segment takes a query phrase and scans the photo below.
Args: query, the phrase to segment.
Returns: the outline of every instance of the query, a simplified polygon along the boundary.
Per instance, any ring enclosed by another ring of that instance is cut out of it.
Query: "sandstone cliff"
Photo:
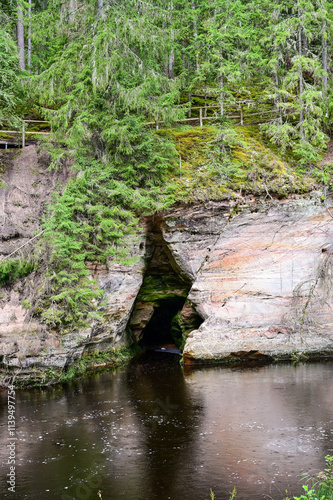
[[[184,343],[183,358],[187,363],[250,357],[289,358],[294,354],[333,354],[332,311],[332,266],[333,220],[321,198],[322,193],[315,192],[306,197],[296,196],[281,201],[237,198],[227,202],[211,202],[188,206],[179,206],[143,220],[141,233],[129,241],[130,253],[138,259],[130,267],[111,262],[108,269],[90,263],[90,271],[105,291],[104,322],[82,331],[74,331],[62,337],[44,326],[22,303],[38,283],[38,273],[9,286],[3,287],[0,308],[0,353],[4,370],[18,370],[23,377],[54,367],[64,369],[85,352],[105,351],[115,347],[140,341],[153,346],[171,338],[170,333],[182,348]],[[15,158],[7,158],[7,167],[2,176],[5,185],[0,194],[1,237],[0,254],[5,257],[33,237],[40,226],[45,207],[56,185],[65,183],[70,173],[65,168],[60,172],[47,171],[47,157],[37,154],[35,146],[28,146]]]

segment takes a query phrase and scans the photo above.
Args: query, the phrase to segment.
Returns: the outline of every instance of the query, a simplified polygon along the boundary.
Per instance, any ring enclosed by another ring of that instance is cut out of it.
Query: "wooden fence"
[[[21,136],[21,148],[25,147],[26,139],[26,135],[47,135],[51,132],[45,132],[27,131],[26,128],[25,124],[28,123],[49,123],[48,121],[42,120],[23,120],[23,125],[21,130],[0,130],[0,134],[1,133],[13,134]],[[7,145],[12,143],[12,141],[4,139],[4,140],[0,141],[0,143],[5,144],[5,149],[7,149]]]
[[[217,115],[216,113],[212,116],[207,116],[207,110],[221,107],[217,105],[192,106],[188,111],[188,118],[174,120],[178,123],[187,122],[199,122],[200,127],[202,127],[204,120],[215,120],[222,116],[224,116],[229,119],[240,119],[240,125],[244,125],[244,118],[248,118],[265,114],[278,113],[277,109],[269,110],[265,110],[253,113],[244,113],[245,104],[240,104],[238,109],[240,114],[226,115],[228,114],[220,115],[222,114]],[[25,124],[34,123],[49,123],[49,121],[41,120],[23,120],[24,123],[21,130],[12,131],[8,130],[0,130],[0,133],[4,133],[20,135],[22,137],[21,142],[21,148],[25,147],[27,135],[47,135],[51,132],[45,132],[27,131]],[[156,119],[157,120],[148,122],[145,125],[154,125],[157,131],[160,125],[165,121]],[[192,117],[192,110],[199,110],[199,116],[195,117]],[[7,144],[12,144],[12,142],[8,140],[2,140],[0,143],[5,144],[7,150]],[[256,103],[250,103],[254,105]]]
[[[192,106],[188,111],[189,117],[184,119],[174,120],[178,123],[185,122],[198,121],[201,128],[203,125],[203,120],[216,120],[222,116],[223,116],[229,119],[240,119],[240,125],[244,125],[244,119],[249,117],[262,115],[265,114],[278,113],[278,110],[275,109],[271,110],[264,110],[259,112],[251,113],[245,113],[244,111],[245,105],[240,105],[238,109],[239,109],[239,114],[227,115],[229,114],[215,114],[212,116],[207,116],[207,109],[220,108],[220,105],[205,105],[201,106]],[[155,125],[157,131],[160,124],[164,123],[164,120],[157,120],[145,123],[148,125]],[[192,117],[192,110],[199,110],[199,116],[195,117]]]

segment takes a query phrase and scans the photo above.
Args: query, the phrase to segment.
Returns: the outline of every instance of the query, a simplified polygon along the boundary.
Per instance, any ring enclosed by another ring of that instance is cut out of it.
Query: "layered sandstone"
[[[266,205],[257,204],[236,216],[220,234],[206,261],[198,273],[187,298],[205,320],[199,329],[191,332],[184,348],[184,359],[189,361],[229,359],[235,357],[266,355],[274,358],[287,357],[294,353],[314,354],[319,353],[333,353],[333,313],[331,246],[333,242],[333,220],[317,194],[311,199],[297,199],[270,203]]]
[[[104,314],[104,322],[60,336],[33,317],[23,302],[33,293],[40,277],[37,272],[28,279],[2,288],[0,307],[0,355],[7,366],[27,376],[35,369],[65,368],[86,351],[100,351],[142,340],[152,321],[156,321],[156,311],[164,309],[161,319],[172,322],[186,341],[182,358],[187,362],[201,362],[248,357],[290,358],[293,354],[333,354],[332,275],[333,221],[319,191],[307,197],[296,196],[282,201],[236,198],[223,202],[210,202],[189,206],[179,206],[143,220],[141,232],[127,241],[133,263],[127,266],[110,261],[108,268],[93,263],[89,264],[91,274],[105,291],[105,299],[101,307]],[[4,187],[0,194],[0,255],[7,256],[38,233],[45,208],[57,184],[65,184],[70,174],[66,168],[59,172],[49,172],[47,157],[37,154],[35,146],[29,146],[18,156],[8,161],[8,167],[2,175]],[[169,318],[165,312],[169,303],[171,311]]]

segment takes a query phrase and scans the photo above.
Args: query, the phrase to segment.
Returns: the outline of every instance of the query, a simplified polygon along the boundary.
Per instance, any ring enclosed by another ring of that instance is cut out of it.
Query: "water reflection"
[[[332,434],[333,388],[331,382],[333,363],[319,364],[266,366],[257,369],[233,370],[220,367],[199,369],[183,372],[176,358],[160,356],[157,361],[152,359],[137,361],[125,370],[89,377],[68,387],[44,390],[22,391],[17,393],[17,486],[15,495],[7,491],[6,476],[8,472],[6,447],[2,446],[0,452],[2,465],[0,498],[43,500],[96,500],[99,488],[103,493],[103,500],[202,500],[209,499],[209,489],[214,489],[217,499],[226,500],[235,484],[238,491],[237,499],[282,498],[287,487],[292,495],[300,493],[299,474],[303,471],[316,472],[324,468],[324,454],[333,453]],[[8,440],[6,421],[6,393],[0,393],[1,415],[0,438],[4,446]]]
[[[192,393],[198,392],[204,397],[205,415],[200,434],[202,438],[198,451],[208,475],[211,469],[220,470],[220,477],[214,475],[213,489],[225,499],[226,491],[221,484],[230,484],[229,491],[235,484],[238,491],[237,499],[259,498],[269,494],[274,498],[282,498],[286,488],[293,494],[300,491],[300,486],[297,482],[297,476],[302,472],[318,472],[323,466],[323,456],[332,450],[332,404],[333,392],[329,384],[332,374],[332,365],[304,365],[295,367],[290,365],[275,365],[253,370],[232,371],[220,368],[214,370],[192,371],[186,377],[187,383],[192,387]]]
[[[161,354],[148,353],[139,363],[134,363],[128,371],[127,384],[129,388],[133,407],[136,411],[138,424],[141,424],[145,434],[145,446],[146,466],[149,471],[148,478],[141,493],[143,499],[149,498],[158,499],[179,498],[179,485],[183,480],[184,466],[191,462],[198,438],[198,431],[203,411],[201,394],[192,397],[190,388],[181,375],[178,356],[167,355],[161,362]]]

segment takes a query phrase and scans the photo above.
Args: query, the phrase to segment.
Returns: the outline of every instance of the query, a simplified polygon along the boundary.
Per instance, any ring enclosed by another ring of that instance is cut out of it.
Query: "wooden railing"
[[[30,134],[31,135],[48,135],[50,132],[27,131],[25,125],[27,123],[49,123],[48,121],[42,120],[23,120],[23,123],[22,130],[0,130],[0,133],[14,134],[19,135],[22,137],[21,142],[21,148],[25,147],[26,137],[26,135]],[[7,149],[7,144],[11,142],[5,139],[1,142],[5,143],[5,149]]]
[[[252,117],[261,115],[265,114],[278,113],[278,110],[275,109],[271,110],[264,110],[259,112],[251,113],[244,113],[245,105],[240,105],[238,109],[239,109],[239,114],[231,114],[233,115],[225,114],[215,114],[211,116],[207,116],[207,110],[214,108],[220,108],[220,105],[205,105],[201,106],[194,106],[189,109],[188,112],[189,117],[187,118],[175,120],[177,123],[194,121],[198,121],[201,128],[203,125],[203,120],[216,120],[223,116],[229,119],[240,119],[240,125],[244,125],[244,118]],[[155,125],[157,131],[160,125],[165,121],[156,119],[155,121],[147,122],[146,125]],[[199,110],[199,116],[193,117],[191,115],[193,110]]]
[[[245,104],[240,103],[238,109],[240,114],[231,114],[233,115],[223,114],[223,115],[215,113],[211,116],[207,116],[207,110],[221,107],[218,104],[214,105],[192,106],[187,112],[189,117],[184,119],[174,120],[178,123],[187,122],[199,122],[200,127],[202,127],[204,120],[215,120],[223,116],[229,119],[240,119],[239,125],[244,125],[244,118],[248,118],[261,115],[274,113],[278,113],[278,110],[274,109],[251,113],[244,113]],[[48,135],[50,132],[27,131],[25,124],[34,123],[42,123],[49,124],[49,121],[41,120],[23,120],[22,130],[0,130],[0,133],[17,134],[21,135],[22,138],[21,143],[22,148],[25,147],[26,139],[26,135]],[[155,125],[157,131],[160,125],[165,121],[156,119],[155,121],[146,122],[146,125]],[[192,110],[199,110],[199,116],[192,117]],[[5,139],[0,142],[5,143],[7,149],[7,144],[11,142]],[[256,104],[249,101],[246,101],[246,106]]]

